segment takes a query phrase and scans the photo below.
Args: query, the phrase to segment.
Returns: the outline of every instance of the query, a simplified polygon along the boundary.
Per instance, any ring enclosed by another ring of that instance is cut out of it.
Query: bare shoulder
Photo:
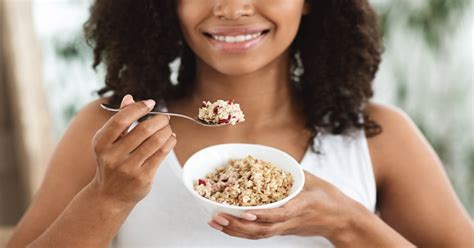
[[[389,225],[406,238],[418,246],[425,247],[464,247],[472,241],[472,226],[469,216],[457,197],[445,171],[443,164],[426,139],[407,114],[396,108],[372,103],[367,106],[366,111],[371,119],[377,122],[383,129],[382,133],[374,137],[368,139],[369,149],[377,182],[377,203],[381,218]]]
[[[100,98],[85,105],[76,115],[72,120],[68,128],[61,139],[58,143],[54,152],[49,166],[51,171],[58,171],[64,169],[63,173],[82,171],[80,173],[74,175],[87,175],[88,178],[95,173],[95,164],[92,146],[92,139],[95,134],[107,121],[112,115],[112,114],[100,108],[100,104],[106,102],[107,98]],[[72,162],[68,162],[66,166],[65,161],[74,161]],[[60,167],[60,169],[55,170],[55,167]]]
[[[365,111],[369,114],[370,118],[374,120],[382,126],[384,130],[388,128],[387,132],[383,132],[383,134],[393,134],[393,131],[396,131],[403,127],[407,128],[409,127],[413,128],[415,127],[410,117],[401,109],[394,106],[380,104],[371,102],[366,106]]]
[[[112,114],[108,112],[99,107],[101,103],[106,103],[108,98],[100,98],[93,101],[84,106],[77,114],[73,119],[70,126],[68,130],[73,129],[78,126],[83,127],[78,131],[82,130],[87,131],[88,128],[96,129],[104,124],[112,115]]]
[[[63,136],[58,143],[52,155],[41,191],[54,182],[61,182],[65,178],[69,178],[68,184],[71,188],[71,195],[75,191],[79,190],[89,182],[95,174],[96,164],[92,144],[92,139],[96,133],[112,115],[112,114],[105,111],[100,108],[100,104],[106,102],[107,98],[101,98],[89,103],[80,110],[72,120],[69,126]]]
[[[73,119],[63,136],[56,146],[49,162],[46,174],[33,202],[17,226],[16,230],[12,237],[10,243],[12,247],[22,247],[36,238],[49,227],[78,192],[92,180],[96,172],[96,163],[92,145],[92,139],[95,134],[112,115],[101,109],[99,104],[108,101],[104,97],[90,103],[83,107]]]
[[[365,110],[369,117],[381,126],[382,132],[378,135],[368,138],[369,149],[374,167],[374,171],[377,179],[377,184],[381,185],[384,180],[389,176],[392,170],[401,170],[402,163],[409,164],[415,161],[410,161],[410,158],[414,158],[418,155],[428,156],[438,164],[439,162],[436,155],[433,151],[423,135],[419,130],[410,117],[402,110],[396,107],[373,103],[369,103]]]
[[[88,158],[92,158],[92,140],[97,131],[102,127],[113,114],[100,108],[100,104],[106,102],[107,98],[100,98],[89,103],[80,110],[72,120],[62,138],[56,147],[55,153],[53,155],[53,161],[54,162],[54,158],[64,159],[64,156],[69,156],[82,155],[84,159]],[[86,154],[81,154],[75,150],[79,149]],[[54,166],[53,162],[50,166]]]
[[[423,136],[411,118],[404,111],[399,108],[393,106],[371,103],[367,105],[365,110],[369,117],[381,126],[382,130],[380,134],[368,139],[370,145],[374,148],[381,149],[385,148],[389,150],[394,147],[399,147],[391,153],[401,152],[405,149],[412,148],[414,147],[409,147],[404,148],[398,146],[407,142],[416,140],[419,141],[425,141]]]

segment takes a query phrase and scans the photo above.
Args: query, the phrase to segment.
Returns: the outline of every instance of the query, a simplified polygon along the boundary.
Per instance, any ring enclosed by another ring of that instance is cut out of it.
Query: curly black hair
[[[290,47],[293,65],[289,80],[293,85],[306,119],[306,128],[312,131],[313,138],[320,133],[345,134],[354,129],[364,129],[369,137],[374,136],[381,132],[381,126],[371,119],[364,110],[364,106],[373,95],[372,84],[380,63],[383,48],[381,35],[378,30],[376,14],[367,0],[320,0],[310,1],[311,12],[303,17],[297,35]],[[195,56],[184,40],[180,30],[177,13],[175,0],[142,0],[138,1],[124,0],[96,0],[92,6],[90,18],[84,25],[87,40],[94,50],[94,69],[103,61],[106,66],[105,87],[97,92],[102,96],[111,91],[110,103],[117,106],[124,94],[131,94],[137,99],[153,99],[176,100],[187,96],[193,91],[196,62]],[[182,59],[179,71],[178,84],[173,84],[170,78],[170,63],[177,58]],[[308,141],[313,146],[313,139]]]

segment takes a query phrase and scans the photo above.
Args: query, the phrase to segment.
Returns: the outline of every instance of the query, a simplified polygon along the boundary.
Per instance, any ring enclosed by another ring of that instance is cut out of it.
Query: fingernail
[[[219,224],[223,226],[227,226],[229,223],[230,222],[226,219],[218,215],[214,216],[213,220]]]
[[[128,94],[124,96],[121,103],[121,106],[125,106],[131,103],[133,103],[133,101],[134,101],[132,96],[129,94]]]
[[[171,135],[176,138],[176,134],[173,132]]]
[[[247,213],[243,213],[239,216],[243,219],[250,221],[255,221],[257,218],[257,216],[253,214]]]
[[[211,222],[208,223],[209,226],[219,231],[222,231],[223,229],[223,227],[219,225],[218,225],[211,221]]]
[[[145,102],[144,100],[144,104],[150,109],[154,109],[153,108],[155,105],[155,101],[153,100],[146,100]]]

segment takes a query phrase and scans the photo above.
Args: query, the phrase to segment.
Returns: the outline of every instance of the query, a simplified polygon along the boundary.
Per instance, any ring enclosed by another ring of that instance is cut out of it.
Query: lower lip
[[[212,46],[224,52],[233,53],[240,53],[245,52],[255,47],[260,44],[263,39],[265,38],[268,33],[265,33],[254,39],[246,41],[234,43],[229,43],[216,40],[212,38],[206,36],[210,42]]]

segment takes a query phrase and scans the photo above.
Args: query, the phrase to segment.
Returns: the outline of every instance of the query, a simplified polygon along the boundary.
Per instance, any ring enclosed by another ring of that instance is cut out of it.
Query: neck
[[[234,100],[239,104],[245,115],[245,125],[254,126],[265,126],[269,123],[278,120],[290,120],[297,115],[297,106],[294,101],[293,93],[289,81],[289,56],[285,54],[265,67],[257,71],[248,74],[235,76],[223,74],[215,70],[201,61],[197,62],[196,86],[191,99],[193,106],[199,106],[203,100],[215,101],[219,99],[226,100]]]

